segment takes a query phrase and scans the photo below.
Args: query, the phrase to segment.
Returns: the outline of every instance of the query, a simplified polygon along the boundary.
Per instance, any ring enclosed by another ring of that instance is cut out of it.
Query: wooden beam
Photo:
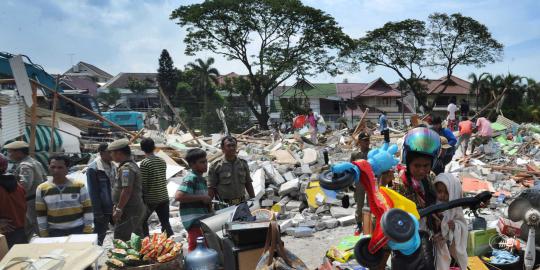
[[[490,102],[474,115],[471,119],[474,119],[481,115],[483,112],[492,106],[500,100],[505,94],[509,88],[505,88],[501,94],[495,99]]]
[[[130,139],[129,144],[131,144],[135,142],[135,140],[137,140],[143,133],[145,129],[146,128],[142,128],[138,133],[137,131],[137,134]]]
[[[168,97],[165,94],[160,86],[158,86],[158,90],[160,93],[162,97],[175,116],[179,121],[184,128],[190,133],[195,140],[195,141],[199,146],[203,146],[202,145],[197,138],[197,137],[195,134],[183,120],[179,114],[174,108]]]
[[[32,91],[32,103],[33,101],[31,108],[31,129],[29,141],[29,152],[30,156],[35,157],[35,145],[36,135],[37,115],[37,87],[33,84],[31,85]]]
[[[77,107],[90,114],[96,117],[98,120],[106,122],[113,127],[118,129],[132,136],[135,136],[136,134],[128,130],[105,118],[99,114],[89,109],[84,106],[60,93],[59,93],[55,90],[32,79],[29,80],[32,84],[32,85],[41,87],[50,91],[54,93],[57,93],[59,97],[71,103]],[[12,79],[7,79],[5,80],[0,80],[0,83],[9,81],[14,82],[14,80]]]
[[[56,113],[58,97],[58,95],[55,91],[55,93],[53,93],[53,104],[51,116],[51,122],[50,129],[51,127],[50,138],[49,153],[50,155],[53,151],[53,150],[55,143],[55,137],[54,135],[55,131]],[[57,83],[58,85],[58,81],[57,79]]]

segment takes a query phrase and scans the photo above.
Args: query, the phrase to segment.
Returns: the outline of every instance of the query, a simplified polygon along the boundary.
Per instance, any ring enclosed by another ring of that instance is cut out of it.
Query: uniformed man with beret
[[[26,217],[27,217],[25,229],[28,238],[30,240],[34,233],[38,234],[39,230],[37,223],[35,208],[35,197],[37,186],[47,180],[47,175],[46,171],[40,163],[29,155],[29,145],[23,141],[15,141],[3,146],[3,148],[7,150],[9,159],[15,163],[14,169],[10,173],[16,176],[26,192],[27,212]]]
[[[237,139],[231,136],[225,136],[221,142],[221,149],[224,155],[224,158],[218,160],[211,165],[208,175],[208,183],[209,195],[212,199],[215,197],[224,202],[231,205],[236,205],[246,201],[246,190],[250,198],[255,197],[252,181],[248,165],[246,161],[237,157]]]
[[[128,139],[121,139],[113,142],[109,145],[107,149],[111,154],[113,160],[119,164],[117,173],[112,185],[113,214],[112,218],[115,223],[114,238],[128,241],[132,233],[142,235],[141,226],[146,211],[142,197],[142,183],[140,171],[137,165],[132,158]]]

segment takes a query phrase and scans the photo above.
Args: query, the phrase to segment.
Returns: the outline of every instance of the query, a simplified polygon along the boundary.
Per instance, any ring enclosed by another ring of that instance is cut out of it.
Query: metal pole
[[[354,126],[353,114],[353,110],[352,108],[353,106],[352,91],[350,91],[351,108],[351,127]]]

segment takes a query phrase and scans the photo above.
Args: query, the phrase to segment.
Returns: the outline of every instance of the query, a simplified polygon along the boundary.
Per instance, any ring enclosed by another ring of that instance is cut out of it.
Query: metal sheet
[[[25,102],[28,107],[31,107],[33,103],[32,96],[32,90],[28,75],[21,55],[17,55],[9,59],[10,66],[12,70],[13,75],[16,82],[18,94],[23,97]]]

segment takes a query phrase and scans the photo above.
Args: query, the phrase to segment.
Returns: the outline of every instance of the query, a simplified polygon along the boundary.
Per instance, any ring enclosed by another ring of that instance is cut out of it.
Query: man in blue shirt
[[[384,137],[384,141],[387,143],[391,142],[390,141],[389,134],[389,128],[388,128],[386,112],[382,111],[381,115],[379,117],[379,129],[381,133]]]
[[[442,128],[442,121],[441,117],[435,117],[432,121],[432,129],[438,133],[441,136],[445,137],[448,141],[448,143],[451,147],[446,150],[446,155],[442,158],[443,160],[444,165],[448,164],[452,159],[455,152],[457,140],[456,138],[450,129],[446,128]]]

